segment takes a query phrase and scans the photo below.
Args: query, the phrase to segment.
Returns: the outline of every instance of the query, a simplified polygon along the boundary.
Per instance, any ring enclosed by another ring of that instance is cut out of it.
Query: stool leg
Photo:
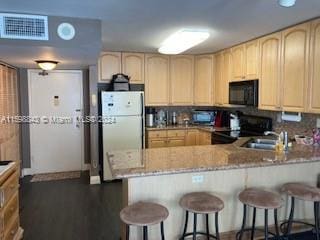
[[[316,239],[319,240],[320,238],[319,223],[319,214],[320,202],[315,202],[314,205],[314,209],[315,225]]]
[[[268,240],[268,234],[269,236],[268,231],[268,211],[269,210],[265,209],[265,240]]]
[[[255,231],[255,227],[256,215],[256,208],[254,208],[253,211],[253,218],[252,223],[251,236],[251,240],[254,240]]]
[[[279,232],[278,219],[278,210],[276,209],[274,209],[274,215],[275,227],[276,235],[275,235],[277,240],[281,239],[280,238]]]
[[[219,223],[218,219],[219,221],[218,217],[219,213],[217,211],[215,214],[215,221],[216,235],[216,239],[219,240],[220,240],[219,229]]]
[[[197,215],[198,214],[194,213],[194,219],[193,234],[193,240],[196,240],[196,236],[197,226]]]
[[[211,240],[210,239],[209,233],[210,235],[209,226],[209,216],[210,215],[206,214],[206,228],[207,240]]]
[[[165,240],[164,231],[164,225],[163,220],[160,224],[161,232],[161,240]]]
[[[130,226],[128,225],[126,225],[126,240],[129,240],[130,228]]]
[[[244,204],[243,213],[243,219],[242,226],[240,231],[238,240],[241,240],[242,238],[245,227],[246,221],[247,205]]]
[[[286,233],[285,235],[289,235],[291,232],[293,221],[294,216],[295,202],[295,198],[293,197],[291,197],[291,208],[289,217],[288,222]]]
[[[189,213],[190,212],[186,211],[186,215],[184,228],[183,232],[182,239],[184,239],[187,229],[188,223],[188,219]]]
[[[148,240],[148,230],[147,226],[143,226],[143,240]]]

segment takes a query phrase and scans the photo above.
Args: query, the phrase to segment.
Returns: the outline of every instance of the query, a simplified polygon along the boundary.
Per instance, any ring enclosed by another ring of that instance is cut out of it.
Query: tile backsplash
[[[262,116],[269,117],[273,119],[273,127],[274,131],[279,132],[285,130],[287,131],[290,137],[292,137],[297,134],[300,135],[312,136],[312,129],[316,128],[317,118],[320,118],[320,114],[312,114],[302,113],[302,122],[290,122],[286,121],[278,122],[277,119],[280,112],[260,110],[256,108],[252,107],[245,107],[241,108],[236,108],[238,109],[233,108],[223,109],[231,112],[240,111],[244,113],[244,114]],[[188,114],[191,118],[191,113],[192,109],[211,110],[218,110],[221,108],[207,107],[190,107],[186,106],[182,107],[155,107],[156,111],[162,109],[169,112],[170,117],[173,112]]]

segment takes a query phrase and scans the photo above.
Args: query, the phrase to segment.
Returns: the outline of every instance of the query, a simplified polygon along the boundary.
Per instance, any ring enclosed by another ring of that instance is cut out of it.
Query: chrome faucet
[[[279,134],[275,132],[271,131],[266,131],[265,130],[264,135],[268,136],[266,135],[273,135],[278,137],[279,141],[283,141],[282,142],[284,146],[284,150],[287,151],[288,149],[288,133],[287,131],[283,131]]]

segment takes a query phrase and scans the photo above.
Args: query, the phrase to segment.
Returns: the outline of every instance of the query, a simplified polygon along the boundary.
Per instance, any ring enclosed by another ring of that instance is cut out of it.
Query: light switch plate
[[[192,176],[192,183],[202,183],[204,180],[204,176],[202,175],[194,175],[196,176]]]
[[[317,128],[320,128],[320,118],[317,118],[316,125]]]

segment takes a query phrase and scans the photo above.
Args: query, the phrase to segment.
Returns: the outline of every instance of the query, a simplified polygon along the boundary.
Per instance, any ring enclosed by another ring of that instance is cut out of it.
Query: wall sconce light
[[[35,61],[37,64],[43,71],[38,74],[44,76],[48,75],[48,72],[46,71],[50,71],[56,68],[56,67],[59,62],[55,61],[45,60],[37,60]]]

